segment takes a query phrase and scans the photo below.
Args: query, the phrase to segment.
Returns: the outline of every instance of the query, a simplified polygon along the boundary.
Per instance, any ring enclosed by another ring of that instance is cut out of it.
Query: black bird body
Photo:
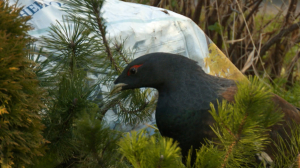
[[[206,78],[207,74],[200,72],[198,65],[185,65],[186,68],[182,68],[176,69],[182,72],[171,71],[176,74],[182,74],[174,77],[169,83],[157,88],[159,94],[156,111],[156,122],[162,136],[171,137],[177,141],[178,141],[181,148],[183,156],[187,155],[189,149],[193,146],[194,149],[198,149],[204,141],[205,137],[210,139],[215,136],[210,127],[214,120],[207,110],[210,110],[210,102],[216,104],[217,99],[222,99],[221,95],[226,89],[226,88],[236,84],[231,80],[225,80],[221,78],[214,77]],[[183,59],[187,59],[184,56]]]
[[[221,101],[225,99],[230,102],[234,102],[234,95],[237,89],[234,81],[232,80],[217,77],[206,74],[196,62],[185,57],[179,55],[163,53],[154,53],[142,56],[131,62],[124,70],[120,76],[116,79],[115,84],[121,84],[123,90],[144,87],[151,87],[157,89],[159,94],[156,111],[156,120],[158,128],[162,136],[170,137],[179,142],[183,156],[187,156],[189,150],[193,145],[193,149],[198,149],[206,138],[211,139],[216,137],[210,126],[214,121],[209,112],[211,102],[216,105],[217,100]],[[300,118],[297,109],[279,97],[275,95],[273,99],[281,107],[288,109],[285,111],[287,120],[295,119],[300,123]],[[274,130],[279,130],[283,127],[276,126]],[[195,157],[195,150],[193,154]]]

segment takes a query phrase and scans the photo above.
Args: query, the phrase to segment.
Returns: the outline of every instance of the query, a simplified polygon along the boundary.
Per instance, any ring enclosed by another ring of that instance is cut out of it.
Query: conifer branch
[[[225,157],[222,164],[221,168],[225,168],[226,164],[230,154],[231,154],[233,149],[236,145],[240,139],[240,136],[243,129],[243,127],[245,123],[247,116],[247,114],[246,114],[243,119],[239,127],[237,136],[233,134],[232,134],[233,133],[229,130],[231,134],[236,140],[234,141],[233,141],[228,150],[226,153]]]
[[[247,118],[247,113],[242,120],[241,125],[239,127],[238,132],[238,136],[237,140],[239,140],[241,133],[243,129],[243,127]]]
[[[223,123],[225,122],[221,122],[221,124],[230,134],[232,136],[236,139],[235,134],[227,127],[228,126]]]
[[[121,71],[118,67],[114,59],[110,48],[108,44],[108,42],[105,35],[106,35],[105,26],[103,23],[103,21],[101,17],[100,10],[100,9],[97,4],[96,1],[91,1],[95,3],[92,4],[94,14],[95,14],[96,19],[98,28],[100,31],[102,38],[103,43],[105,47],[105,50],[110,61],[112,65],[119,74]]]
[[[232,152],[232,151],[235,146],[237,142],[238,141],[233,141],[228,150],[226,153],[225,157],[221,166],[221,168],[225,168],[226,166],[226,164],[228,160],[229,156]]]
[[[75,53],[76,47],[76,46],[73,41],[72,39],[69,45],[69,48],[72,50],[71,53],[70,67],[71,71],[71,75],[75,74],[74,73],[76,62],[75,58],[76,52]]]
[[[96,159],[99,166],[100,164],[102,168],[101,161],[102,163],[101,159],[102,160],[98,155],[98,153],[96,149],[94,148],[96,147],[93,147],[91,153],[92,151],[92,154],[95,160]]]
[[[122,52],[119,52],[120,55],[126,63],[127,64],[131,63],[127,60],[127,59]]]
[[[120,108],[123,112],[124,112],[128,114],[134,114],[138,112],[142,111],[146,108],[149,103],[148,102],[144,102],[143,105],[138,108],[139,109],[133,110],[127,110],[122,104],[120,100],[118,104]]]
[[[117,52],[122,58],[124,60],[126,64],[129,64],[130,63],[128,59],[126,57],[122,51],[122,47],[124,47],[120,44],[117,44],[116,42],[115,47]]]

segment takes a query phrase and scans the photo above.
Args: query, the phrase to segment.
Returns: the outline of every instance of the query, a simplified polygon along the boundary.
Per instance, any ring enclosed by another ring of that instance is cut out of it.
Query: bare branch
[[[256,4],[252,9],[249,14],[248,14],[246,18],[246,22],[243,22],[243,23],[240,28],[237,32],[236,38],[239,39],[240,39],[244,28],[246,25],[248,21],[253,15],[254,13],[258,11],[258,8],[262,1],[263,0],[259,0]],[[234,50],[237,43],[234,43],[229,49],[229,56],[233,53],[233,49]]]
[[[205,0],[200,0],[199,2],[198,0],[197,6],[196,6],[193,18],[193,21],[198,25],[200,21],[201,12],[204,1]]]
[[[264,45],[263,46],[259,54],[261,56],[265,55],[265,54],[271,46],[275,44],[276,42],[280,41],[282,37],[287,35],[295,30],[299,29],[300,27],[300,22],[293,24],[287,28],[281,30],[278,34],[274,36]]]
[[[287,9],[287,14],[286,14],[284,26],[290,25],[289,24],[294,17],[297,5],[298,0],[291,0],[289,6],[288,11]]]

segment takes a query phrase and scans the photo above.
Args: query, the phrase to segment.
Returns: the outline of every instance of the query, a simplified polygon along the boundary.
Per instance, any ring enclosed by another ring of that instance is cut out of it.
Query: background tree
[[[32,39],[30,37],[27,32],[32,29],[27,23],[30,17],[19,17],[19,13],[22,8],[18,8],[15,6],[8,6],[8,1],[0,1],[0,68],[0,130],[0,167],[4,168],[15,167],[21,167],[32,163],[33,157],[42,155],[44,150],[42,147],[47,141],[42,137],[42,131],[45,128],[41,121],[41,111],[44,106],[45,93],[39,86],[39,82],[36,77],[34,70],[34,63],[28,59],[28,53],[27,46]]]

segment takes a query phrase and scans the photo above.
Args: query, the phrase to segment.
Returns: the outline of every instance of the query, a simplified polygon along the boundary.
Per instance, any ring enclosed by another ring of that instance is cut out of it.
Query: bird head
[[[155,88],[159,85],[163,83],[163,79],[160,77],[164,76],[163,72],[159,72],[161,68],[162,69],[166,68],[165,67],[161,67],[162,63],[161,62],[162,60],[157,56],[162,55],[162,53],[159,53],[155,54],[148,54],[140,57],[134,60],[126,66],[122,73],[119,76],[114,82],[115,86],[114,90],[119,91],[123,90],[139,88],[144,87],[150,87]]]
[[[163,87],[171,87],[175,84],[179,84],[182,77],[186,76],[187,72],[191,72],[195,71],[190,69],[193,67],[199,69],[199,67],[196,62],[185,57],[180,55],[165,53],[152,53],[140,57],[134,60],[126,66],[124,70],[114,82],[115,86],[114,90],[111,92],[117,92],[123,90],[139,88],[144,87],[149,87],[154,88],[159,90]]]

